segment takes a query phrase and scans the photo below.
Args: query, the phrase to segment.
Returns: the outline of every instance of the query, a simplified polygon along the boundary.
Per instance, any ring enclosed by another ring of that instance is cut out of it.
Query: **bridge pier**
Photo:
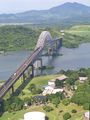
[[[22,78],[23,76],[23,82],[25,82],[25,80],[26,76],[24,72],[23,73]]]
[[[62,47],[62,42],[63,38],[60,38],[59,41],[58,48]]]
[[[33,78],[34,76],[34,65],[31,65],[32,71],[31,77]]]
[[[3,99],[0,98],[0,117],[3,113],[4,109],[3,106],[4,108],[3,103]]]
[[[52,48],[48,48],[48,55],[53,55],[53,49]]]
[[[27,71],[28,79],[30,77],[31,69],[29,66]]]
[[[12,88],[12,95],[14,92],[14,86],[10,87]]]
[[[42,64],[42,58],[37,59],[40,61],[40,67],[41,69],[43,65]]]

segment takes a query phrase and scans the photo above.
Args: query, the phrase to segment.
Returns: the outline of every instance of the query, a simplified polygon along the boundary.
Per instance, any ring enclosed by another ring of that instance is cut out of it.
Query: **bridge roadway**
[[[17,70],[12,76],[11,74],[11,77],[1,86],[0,91],[0,99],[3,97],[14,84],[20,77],[29,66],[33,64],[33,63],[37,58],[43,49],[43,47],[40,47],[35,50],[34,51],[27,59]]]
[[[12,74],[11,76],[0,88],[0,101],[8,91],[9,89],[13,87],[14,83],[22,76],[29,66],[32,66],[33,64],[41,54],[43,49],[44,49],[45,45],[46,47],[48,43],[53,50],[53,46],[54,42],[60,41],[59,42],[59,44],[57,45],[61,46],[62,44],[62,38],[54,40],[52,38],[49,32],[47,31],[43,31],[40,35],[36,46],[34,51],[27,59],[17,70],[18,71],[14,72],[13,76]]]

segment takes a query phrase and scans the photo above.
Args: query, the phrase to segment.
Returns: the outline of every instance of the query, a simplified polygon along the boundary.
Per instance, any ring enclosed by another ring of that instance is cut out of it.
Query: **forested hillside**
[[[39,36],[41,32],[45,30],[50,32],[52,36],[52,37],[56,39],[57,38],[62,37],[61,34],[60,29],[61,31],[61,28],[53,26],[54,27],[45,27],[35,26],[37,27],[33,26],[20,26],[11,25],[7,26],[4,26],[0,27],[0,51],[5,51],[22,50],[30,50],[34,49],[35,46],[37,42]],[[79,44],[83,43],[90,42],[90,26],[88,25],[81,25],[79,26],[74,26],[70,28],[64,30],[65,35],[63,37],[64,38],[63,41],[63,46],[70,48],[74,48],[79,46]]]
[[[18,26],[2,26],[4,27],[0,27],[0,50],[7,50],[5,51],[10,50],[14,50],[29,49],[33,49],[33,48],[35,45],[37,40],[40,33],[39,31],[31,29],[32,28],[27,28],[20,26],[16,27]]]

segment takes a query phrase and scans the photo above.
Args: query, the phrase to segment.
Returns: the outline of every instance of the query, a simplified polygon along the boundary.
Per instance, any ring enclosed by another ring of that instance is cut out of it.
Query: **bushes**
[[[69,99],[65,99],[61,102],[66,106],[70,104],[70,100]]]
[[[71,99],[72,102],[78,104],[79,105],[83,105],[85,109],[88,105],[87,104],[87,103],[90,104],[90,86],[87,82],[86,84],[82,84],[78,86],[78,88],[75,92],[72,98]]]
[[[4,111],[9,111],[9,112],[21,110],[22,109],[24,104],[22,100],[19,98],[15,96],[6,101],[4,101]]]
[[[77,113],[77,110],[74,109],[70,112],[74,113]]]
[[[54,109],[50,106],[44,106],[43,109],[44,110],[47,112],[49,112],[53,110]]]
[[[63,116],[64,120],[69,120],[67,119],[71,118],[71,114],[67,112],[67,114],[66,112]]]
[[[89,110],[90,108],[90,103],[85,103],[83,106],[83,107],[85,110]]]
[[[42,93],[42,91],[39,87],[38,89],[35,84],[30,84],[29,88],[28,88],[32,93],[33,94],[38,94]]]

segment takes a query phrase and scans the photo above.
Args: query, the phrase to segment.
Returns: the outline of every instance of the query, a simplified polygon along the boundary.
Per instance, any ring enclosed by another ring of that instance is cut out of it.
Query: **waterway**
[[[59,50],[59,53],[63,55],[61,56],[47,57],[45,56],[41,59],[43,59],[43,65],[49,65],[54,66],[54,69],[49,70],[45,70],[44,73],[45,74],[54,74],[58,72],[63,69],[64,70],[73,69],[71,70],[76,70],[82,68],[89,68],[90,66],[90,43],[84,43],[86,44],[82,44],[77,48],[71,49],[63,47]],[[15,73],[15,71],[24,61],[30,54],[32,52],[28,51],[22,51],[18,52],[11,52],[7,53],[7,55],[0,54],[0,80],[7,80],[14,71]]]

